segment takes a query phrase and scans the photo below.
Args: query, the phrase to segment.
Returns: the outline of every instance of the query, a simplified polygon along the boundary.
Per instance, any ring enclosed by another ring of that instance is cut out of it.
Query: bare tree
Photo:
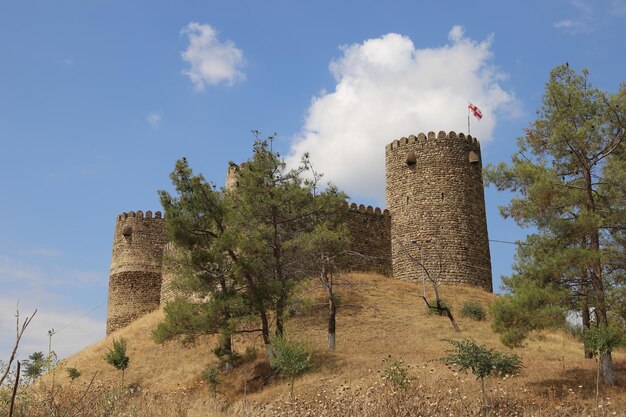
[[[419,258],[411,254],[402,242],[399,242],[400,246],[404,253],[409,259],[423,270],[426,276],[426,279],[431,283],[435,296],[435,305],[431,305],[426,298],[425,293],[421,296],[428,308],[441,314],[445,314],[449,319],[452,325],[457,332],[461,331],[452,314],[450,308],[444,305],[439,294],[439,285],[443,272],[441,254],[440,250],[437,251],[438,257],[438,270],[436,276],[431,275],[429,270]]]
[[[10,371],[12,365],[16,357],[20,341],[26,329],[29,325],[37,312],[36,309],[31,316],[26,318],[20,326],[19,302],[18,304],[15,315],[16,319],[16,340],[13,348],[8,362],[0,379],[0,387],[4,383]]]

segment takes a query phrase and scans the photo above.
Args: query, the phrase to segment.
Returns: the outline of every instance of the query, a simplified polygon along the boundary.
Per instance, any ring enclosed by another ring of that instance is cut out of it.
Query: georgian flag
[[[469,101],[468,108],[478,120],[481,120],[483,115],[479,108],[471,103]]]

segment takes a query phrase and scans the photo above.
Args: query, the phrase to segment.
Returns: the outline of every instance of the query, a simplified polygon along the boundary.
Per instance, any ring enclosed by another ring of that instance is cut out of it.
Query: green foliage
[[[383,359],[383,367],[382,376],[383,380],[388,381],[397,389],[406,389],[415,378],[409,375],[409,366],[401,359],[397,359],[390,357]]]
[[[312,350],[303,343],[292,341],[282,337],[274,337],[272,340],[272,346],[274,357],[270,359],[271,366],[287,377],[294,378],[303,374],[312,368]]]
[[[70,367],[66,369],[67,374],[71,381],[73,381],[81,376],[81,372],[76,368],[74,367]]]
[[[27,360],[22,361],[23,375],[30,381],[34,380],[43,374],[46,368],[47,360],[43,352],[34,352],[29,356]]]
[[[606,326],[592,326],[587,330],[583,332],[583,342],[586,350],[590,352],[595,356],[598,356],[604,353],[609,353],[618,347],[626,345],[626,336],[624,329],[613,324]]]
[[[553,317],[559,308],[584,312],[594,311],[600,327],[607,326],[611,311],[621,315],[623,310],[626,258],[624,253],[626,222],[626,173],[626,84],[622,84],[618,92],[611,95],[591,86],[586,69],[579,74],[566,64],[557,67],[551,71],[537,118],[518,140],[518,150],[512,157],[511,165],[488,166],[485,170],[485,181],[501,190],[509,190],[515,193],[509,204],[500,208],[502,216],[513,218],[520,226],[536,228],[537,232],[518,246],[514,274],[505,283],[511,292],[510,298],[496,307],[504,321],[497,325],[497,331],[508,332],[502,336],[509,344],[519,344],[529,330],[554,325]],[[605,382],[612,385],[615,381],[610,355],[605,355]],[[535,308],[526,291],[538,293],[551,302]],[[522,285],[519,281],[532,281],[534,288]]]
[[[523,368],[521,358],[515,354],[509,354],[491,349],[481,345],[477,345],[475,341],[467,339],[462,340],[445,340],[453,346],[453,349],[446,351],[450,354],[438,360],[450,366],[457,367],[459,371],[463,372],[470,370],[477,379],[483,379],[491,375],[499,375],[501,376],[518,374]]]
[[[564,325],[567,311],[566,305],[567,290],[554,285],[539,286],[536,282],[529,280],[509,280],[514,290],[513,294],[503,295],[491,304],[491,315],[493,319],[492,327],[500,336],[502,343],[509,347],[520,347],[530,331],[537,329],[560,327]]]
[[[233,358],[231,336],[253,317],[260,322],[263,339],[266,345],[270,344],[270,312],[274,313],[277,334],[282,335],[284,318],[289,312],[289,303],[297,283],[315,273],[318,251],[334,249],[348,230],[341,222],[341,213],[345,213],[345,196],[331,185],[323,191],[318,190],[319,175],[313,171],[307,155],[298,168],[290,170],[273,148],[273,136],[260,140],[258,132],[253,132],[256,137],[251,158],[237,169],[237,188],[230,191],[218,190],[200,174],[194,174],[185,158],[179,160],[170,176],[176,191],[175,196],[166,191],[159,192],[168,219],[167,234],[176,247],[164,261],[176,277],[173,288],[181,297],[166,305],[165,319],[152,334],[158,343],[183,335],[183,342],[193,342],[198,334],[220,333],[220,344],[215,351],[220,358]],[[304,179],[306,172],[313,172],[312,180]]]
[[[208,387],[212,393],[216,393],[217,387],[220,383],[221,379],[221,373],[219,368],[214,365],[210,364],[205,367],[202,373],[202,378],[208,385]]]
[[[486,312],[482,305],[478,301],[472,300],[468,300],[462,304],[460,312],[461,316],[470,318],[477,321],[481,321],[486,319]]]
[[[123,338],[118,339],[113,339],[113,344],[112,348],[108,351],[104,358],[106,362],[116,368],[118,371],[122,371],[122,382],[123,384],[124,374],[125,370],[128,368],[130,359],[126,354],[127,346],[127,341]]]

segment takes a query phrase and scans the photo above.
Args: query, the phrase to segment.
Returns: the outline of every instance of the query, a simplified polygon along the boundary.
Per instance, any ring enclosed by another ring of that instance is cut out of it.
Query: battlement
[[[389,217],[389,211],[386,209],[381,210],[379,207],[374,208],[371,206],[366,206],[362,204],[358,205],[355,203],[348,203],[348,209],[352,212],[364,214],[369,215],[374,215],[382,217]]]
[[[150,219],[165,219],[160,210],[153,213],[153,212],[149,210],[144,213],[140,210],[136,212],[132,211],[128,212],[124,212],[117,216],[117,222],[124,221],[129,219],[133,220],[133,219],[137,220]]]
[[[425,279],[424,268],[441,273],[441,282],[469,284],[492,291],[491,268],[482,177],[480,144],[476,138],[462,133],[441,131],[437,134],[431,131],[394,140],[385,147],[386,209],[353,203],[344,203],[345,224],[350,234],[349,251],[341,262],[345,271],[375,271],[398,279],[415,280]],[[177,250],[168,240],[166,233],[166,217],[159,211],[131,211],[119,214],[116,219],[109,282],[109,299],[107,317],[107,334],[128,324],[142,315],[162,306],[175,295],[172,284],[175,274],[163,265],[163,254]],[[240,187],[240,175],[249,165],[230,162],[227,167],[225,191],[229,193]],[[413,257],[418,257],[421,264],[416,264]]]
[[[430,142],[437,143],[454,141],[460,144],[465,144],[470,146],[471,150],[478,152],[480,151],[480,144],[478,140],[470,135],[466,135],[462,133],[457,134],[456,132],[452,131],[448,133],[441,131],[436,135],[432,130],[426,134],[420,132],[417,136],[411,135],[408,137],[403,137],[386,145],[386,152],[398,149],[404,145],[415,143],[425,143]]]

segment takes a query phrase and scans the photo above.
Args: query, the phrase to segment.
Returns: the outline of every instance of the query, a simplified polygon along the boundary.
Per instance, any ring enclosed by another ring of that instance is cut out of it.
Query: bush
[[[409,376],[409,366],[405,364],[402,359],[395,359],[390,356],[383,360],[383,367],[382,378],[388,381],[397,388],[402,389],[406,388],[414,378],[414,377]]]
[[[481,384],[483,403],[483,415],[485,415],[486,409],[486,395],[484,383],[484,379],[491,375],[497,375],[501,376],[518,374],[522,370],[523,366],[520,357],[515,354],[510,354],[486,348],[485,346],[477,345],[475,341],[469,339],[459,340],[445,340],[452,345],[454,349],[448,350],[449,354],[445,357],[438,359],[443,363],[457,368],[461,373],[470,370]]]
[[[112,365],[118,370],[122,370],[122,384],[124,384],[124,377],[125,371],[129,365],[129,358],[126,354],[127,344],[126,340],[123,338],[118,339],[120,340],[113,339],[113,346],[107,353],[104,358],[108,364]]]
[[[474,300],[470,300],[463,303],[463,304],[460,310],[460,313],[462,317],[470,318],[474,320],[479,321],[485,320],[486,316],[486,312],[480,303]]]
[[[212,393],[216,393],[218,384],[220,383],[220,376],[221,374],[219,369],[216,365],[208,364],[202,373],[202,379],[207,382],[209,388]]]
[[[69,378],[70,378],[71,381],[73,381],[79,377],[81,376],[81,372],[76,368],[75,367],[71,367],[66,369]]]
[[[310,369],[312,365],[311,357],[312,353],[311,349],[302,343],[291,341],[282,337],[275,337],[272,341],[273,357],[270,358],[270,363],[272,367],[276,369],[285,376],[291,378],[291,397],[293,397],[293,386],[296,377],[301,375]]]

